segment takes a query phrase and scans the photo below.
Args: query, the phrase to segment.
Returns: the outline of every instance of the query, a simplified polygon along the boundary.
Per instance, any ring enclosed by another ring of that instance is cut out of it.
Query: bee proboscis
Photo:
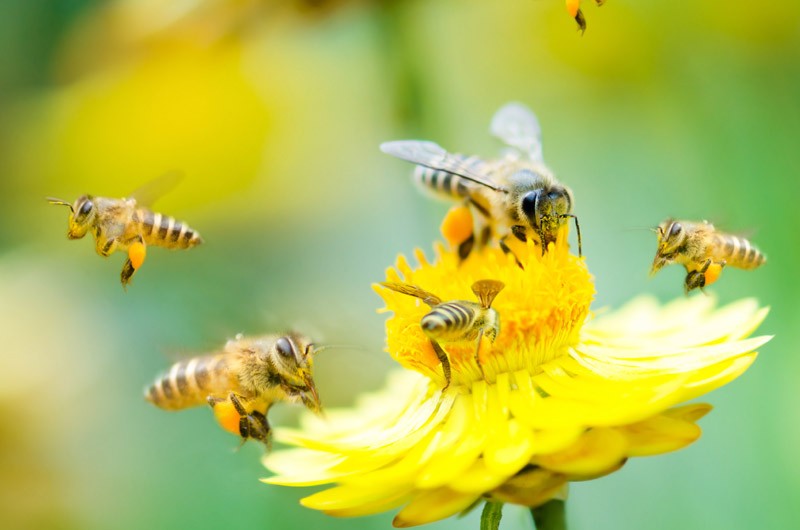
[[[81,239],[89,232],[94,236],[96,252],[106,258],[116,251],[128,251],[128,257],[124,263],[120,278],[124,289],[129,284],[133,275],[142,265],[146,256],[146,246],[151,245],[172,249],[189,249],[204,242],[198,232],[172,217],[150,210],[148,205],[167,190],[177,184],[181,177],[179,173],[168,173],[144,186],[126,198],[119,199],[86,195],[82,195],[73,203],[55,198],[47,198],[51,204],[68,206],[70,210],[67,235],[69,239]]]
[[[502,282],[494,280],[479,280],[472,285],[472,290],[480,302],[460,300],[444,301],[434,294],[410,284],[384,281],[381,285],[397,292],[418,298],[430,307],[431,311],[422,317],[420,324],[423,332],[428,338],[441,364],[446,382],[445,389],[451,383],[451,370],[449,358],[439,343],[444,342],[477,341],[474,357],[479,369],[483,372],[479,357],[481,342],[484,335],[493,343],[500,329],[500,320],[498,312],[490,306],[505,286]]]
[[[296,332],[283,335],[274,334],[255,337],[238,336],[228,341],[220,352],[183,360],[174,364],[168,371],[145,390],[145,398],[158,407],[168,410],[178,410],[206,404],[210,405],[223,428],[241,436],[243,442],[250,438],[259,440],[269,447],[271,431],[267,416],[270,407],[277,402],[301,403],[314,412],[321,412],[321,403],[313,378],[313,356],[320,351],[307,337]]]
[[[510,147],[502,159],[485,161],[477,157],[450,153],[434,142],[413,140],[388,142],[380,145],[383,152],[418,165],[413,176],[419,186],[439,196],[464,202],[477,212],[481,225],[458,247],[459,257],[466,259],[476,244],[481,245],[494,234],[505,253],[512,253],[505,240],[511,235],[522,241],[533,239],[540,244],[544,254],[549,243],[555,242],[560,228],[571,218],[575,222],[579,253],[582,254],[580,231],[577,216],[572,213],[574,201],[572,191],[556,179],[552,171],[545,165],[542,154],[541,129],[537,118],[527,107],[518,103],[509,103],[497,111],[491,122],[490,132]]]
[[[747,239],[719,231],[709,222],[678,221],[670,218],[661,223],[655,230],[657,234],[658,246],[651,270],[651,275],[659,271],[663,266],[674,263],[683,264],[688,274],[684,281],[684,289],[687,294],[692,290],[698,288],[702,289],[716,281],[723,267],[728,266],[744,269],[755,269],[766,262],[766,256]]]

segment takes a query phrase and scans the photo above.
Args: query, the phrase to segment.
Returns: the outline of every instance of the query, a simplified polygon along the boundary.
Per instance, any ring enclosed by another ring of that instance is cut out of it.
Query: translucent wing
[[[486,309],[490,308],[493,301],[499,292],[502,291],[505,286],[503,282],[492,280],[481,280],[476,282],[471,286],[474,293],[478,298],[482,307]]]
[[[381,285],[397,292],[422,299],[424,303],[432,307],[441,304],[442,300],[435,295],[416,286],[404,283],[388,282],[384,282],[379,285]]]
[[[506,190],[480,175],[476,174],[473,170],[461,163],[459,159],[434,142],[426,141],[407,140],[381,143],[380,149],[385,153],[422,166],[454,174],[469,181],[496,191],[506,192]]]
[[[138,205],[147,207],[152,205],[158,199],[176,187],[184,176],[183,172],[176,170],[172,170],[144,184],[131,193],[128,197],[135,199]]]
[[[519,103],[509,103],[498,110],[491,121],[490,133],[509,145],[528,155],[531,160],[539,162],[543,161],[541,137],[541,128],[535,115],[525,106]]]

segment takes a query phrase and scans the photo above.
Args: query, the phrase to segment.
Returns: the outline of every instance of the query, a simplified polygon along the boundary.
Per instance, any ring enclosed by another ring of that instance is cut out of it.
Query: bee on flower
[[[590,306],[596,290],[584,260],[569,252],[566,237],[559,236],[545,255],[531,240],[517,255],[524,267],[519,267],[501,249],[482,247],[468,261],[439,245],[432,261],[418,250],[415,265],[401,256],[387,272],[386,283],[424,286],[443,300],[458,298],[478,278],[490,278],[506,286],[492,307],[502,316],[503,330],[482,354],[479,370],[471,343],[447,345],[452,377],[447,380],[419,322],[426,309],[411,296],[397,296],[391,289],[378,290],[392,315],[386,322],[387,350],[403,369],[393,373],[385,389],[361,399],[355,408],[335,411],[335,423],[308,415],[300,429],[276,429],[276,439],[297,448],[270,454],[263,462],[274,474],[264,482],[294,487],[328,485],[301,500],[302,505],[338,517],[354,517],[398,509],[394,527],[422,525],[456,515],[485,501],[484,515],[506,502],[529,507],[535,516],[566,498],[568,482],[598,478],[621,469],[630,457],[662,454],[685,447],[701,436],[697,421],[712,409],[707,403],[686,403],[740,376],[751,365],[768,336],[749,337],[768,313],[750,298],[719,309],[711,297],[684,298],[663,306],[651,298],[638,298],[617,311],[592,319]]]

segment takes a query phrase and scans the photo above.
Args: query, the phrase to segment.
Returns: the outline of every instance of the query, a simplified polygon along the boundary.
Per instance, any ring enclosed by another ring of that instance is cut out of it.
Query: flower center
[[[395,314],[387,320],[387,350],[401,365],[424,374],[440,386],[447,384],[443,364],[440,360],[442,352],[447,356],[451,373],[450,384],[462,386],[469,392],[473,382],[485,379],[493,383],[499,374],[525,370],[534,375],[541,370],[541,365],[568,352],[578,341],[578,336],[595,292],[593,282],[583,260],[569,253],[565,231],[543,256],[540,247],[533,243],[512,243],[512,251],[523,267],[517,265],[513,256],[504,254],[500,249],[484,248],[474,252],[462,263],[456,254],[438,246],[434,263],[428,262],[420,250],[415,253],[419,266],[413,268],[402,255],[394,268],[387,271],[387,281],[393,284],[394,290],[381,286],[375,287],[386,303],[386,310]],[[505,286],[491,303],[491,310],[473,289],[480,280],[500,281]],[[415,287],[417,295],[397,291],[400,284]],[[419,295],[419,290],[432,294],[433,298]]]

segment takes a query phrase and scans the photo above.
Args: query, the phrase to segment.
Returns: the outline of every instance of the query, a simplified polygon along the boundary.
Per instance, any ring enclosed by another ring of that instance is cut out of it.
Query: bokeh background
[[[326,352],[317,361],[318,385],[328,407],[351,404],[358,393],[380,387],[392,363],[384,352],[379,298],[369,289],[400,252],[430,248],[446,206],[421,197],[409,182],[410,166],[379,153],[379,142],[403,138],[430,138],[453,150],[493,156],[500,146],[486,134],[491,114],[506,101],[519,100],[535,109],[543,125],[546,160],[575,192],[586,258],[597,283],[596,307],[617,306],[646,291],[665,301],[682,295],[682,269],[674,267],[647,278],[656,241],[647,229],[668,216],[707,220],[750,237],[770,257],[767,266],[752,273],[729,269],[709,291],[723,302],[753,295],[773,309],[759,332],[776,335],[744,377],[706,397],[716,410],[702,421],[704,437],[686,450],[660,457],[635,459],[613,476],[573,486],[567,512],[573,529],[732,529],[800,527],[800,398],[800,290],[798,283],[800,207],[800,4],[791,0],[762,3],[610,0],[602,8],[583,2],[589,30],[581,37],[560,0],[183,0],[6,0],[0,4],[0,527],[9,528],[86,529],[195,528],[389,528],[391,514],[353,520],[334,520],[296,505],[303,492],[260,484],[262,448],[251,442],[237,451],[237,439],[217,427],[207,409],[167,414],[142,400],[142,388],[177,358],[214,349],[235,334],[298,328],[326,343],[359,346]],[[174,168],[187,174],[180,186],[157,204],[159,210],[190,222],[207,242],[189,253],[154,249],[126,294],[117,282],[123,256],[100,260],[89,240],[66,240],[66,208],[48,206],[45,195],[72,200],[83,192],[117,197]],[[507,507],[502,529],[532,528],[525,510]],[[270,414],[274,426],[294,423],[298,409],[278,405]],[[432,529],[478,528],[477,514],[432,525]]]

